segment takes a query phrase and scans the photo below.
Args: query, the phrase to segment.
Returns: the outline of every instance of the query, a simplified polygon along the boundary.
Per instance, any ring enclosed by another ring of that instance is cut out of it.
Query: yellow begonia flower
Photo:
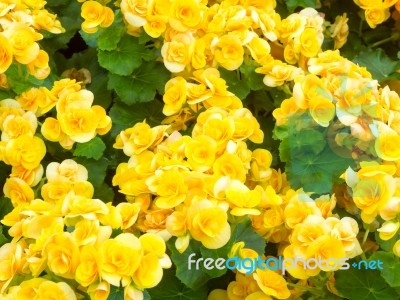
[[[332,270],[335,266],[335,265],[331,265],[329,259],[335,259],[336,268],[337,270],[341,265],[336,263],[341,259],[346,258],[346,253],[345,253],[343,245],[340,240],[326,235],[318,237],[307,249],[306,252],[308,258],[320,259],[328,262],[325,263],[330,265],[329,266],[321,264],[321,269],[327,271]]]
[[[8,162],[13,166],[17,166],[21,165],[25,168],[31,170],[37,168],[42,160],[46,153],[46,147],[42,139],[38,137],[25,134],[27,135],[22,135],[8,142],[5,148],[5,156]]]
[[[6,243],[0,247],[0,263],[2,266],[2,271],[0,274],[0,280],[2,283],[1,292],[3,293],[7,288],[9,284],[15,275],[19,272],[21,272],[23,255],[23,250],[20,244],[14,243]]]
[[[187,91],[187,84],[186,80],[182,77],[178,76],[168,81],[165,86],[165,92],[163,98],[164,104],[163,112],[166,116],[170,116],[179,112],[182,108],[186,101]]]
[[[181,35],[176,37],[170,42],[165,42],[161,49],[161,54],[163,58],[165,67],[172,73],[178,73],[183,71],[190,62],[189,50],[190,44],[192,41],[191,39],[187,40],[187,38]]]
[[[65,221],[71,226],[75,224],[80,217],[91,220],[95,220],[102,216],[107,216],[110,212],[109,207],[102,201],[98,199],[91,199],[76,195],[72,192],[69,192],[62,201],[61,212],[65,217]]]
[[[349,30],[347,14],[345,13],[341,16],[337,16],[334,23],[331,27],[331,35],[334,39],[334,48],[337,49],[341,48],[347,42],[347,38],[349,34]]]
[[[1,127],[2,131],[1,136],[1,141],[9,141],[18,137],[22,135],[32,135],[36,132],[37,124],[37,118],[33,112],[27,112],[21,116],[12,114],[8,115],[4,120]]]
[[[400,210],[400,198],[396,196],[397,197],[392,197],[382,210],[379,213],[383,220],[387,221],[395,219],[398,214]]]
[[[88,178],[88,172],[86,168],[82,165],[77,163],[71,159],[66,159],[60,163],[54,162],[49,163],[46,168],[46,175],[48,182],[57,181],[65,181],[69,182],[74,183],[78,181],[86,181]]]
[[[16,166],[12,167],[10,177],[14,177],[19,178],[25,181],[29,186],[33,187],[37,185],[40,181],[42,178],[44,171],[43,167],[44,166],[40,165],[38,167],[32,170],[25,169],[23,166]]]
[[[102,279],[115,286],[120,286],[120,282],[122,282],[122,286],[126,286],[132,281],[132,277],[139,266],[143,255],[143,251],[142,246],[138,238],[136,238],[133,234],[127,233],[123,233],[112,239],[106,240],[100,247],[98,250],[97,255],[99,274]]]
[[[97,300],[107,300],[110,293],[110,284],[106,281],[102,281],[100,282],[95,282],[90,285],[87,290],[88,295],[89,293],[90,299]]]
[[[244,50],[239,39],[233,35],[225,35],[215,41],[214,50],[214,55],[216,62],[226,69],[229,70],[234,70],[239,68],[243,62]]]
[[[3,188],[4,195],[9,198],[10,198],[13,205],[14,206],[21,205],[25,203],[28,203],[34,199],[34,193],[32,189],[26,182],[21,179],[17,178],[8,178]]]
[[[232,179],[236,179],[244,183],[246,175],[246,171],[241,160],[234,154],[224,153],[220,157],[216,159],[213,166],[214,176],[219,178],[226,176]]]
[[[172,28],[176,30],[181,32],[185,32],[190,30],[195,29],[201,24],[203,13],[203,8],[199,1],[193,0],[177,0],[172,2],[170,10],[169,19],[169,23]]]
[[[285,279],[280,275],[275,272],[268,269],[264,270],[257,269],[255,273],[253,273],[253,277],[254,277],[260,289],[267,295],[274,297],[278,299],[286,299],[290,296],[290,292],[287,287],[287,283]]]
[[[184,178],[184,174],[180,171],[172,169],[170,170],[157,170],[154,176],[151,177],[146,180],[146,183],[149,188],[149,190],[156,194],[157,198],[155,200],[156,205],[161,208],[171,208],[175,207],[181,203],[185,200],[188,189],[185,183]]]
[[[80,261],[79,251],[78,247],[74,241],[71,234],[67,232],[61,232],[63,233],[58,233],[50,237],[44,246],[42,253],[42,257],[43,256],[47,257],[47,265],[51,272],[57,275],[62,277],[71,279],[75,278],[75,273]]]
[[[29,280],[23,281],[17,289],[13,293],[15,299],[19,299],[24,300],[32,299],[32,297],[45,300],[56,298],[62,300],[76,300],[77,297],[73,290],[67,283],[63,282],[54,282],[47,280],[43,278],[34,278]]]
[[[87,287],[98,279],[97,255],[97,251],[93,245],[85,245],[80,250],[80,263],[76,270],[75,276],[75,280],[80,284],[85,287]]]
[[[261,201],[263,190],[261,186],[257,186],[254,190],[250,190],[248,187],[238,180],[231,180],[225,191],[227,200],[230,204],[233,209],[229,212],[235,216],[254,215],[258,215],[261,213],[259,209],[256,208]]]
[[[322,44],[317,38],[317,33],[315,29],[313,28],[305,28],[303,32],[301,34],[299,39],[300,45],[300,50],[303,55],[307,57],[315,57],[318,53],[320,51],[321,45]]]
[[[225,245],[229,241],[231,233],[231,229],[228,222],[226,210],[213,204],[210,200],[205,199],[199,201],[188,208],[189,228],[191,234],[194,239],[199,241],[206,247],[210,249],[217,249]]]
[[[87,33],[93,33],[97,32],[99,26],[104,28],[108,27],[113,23],[114,19],[114,14],[111,8],[104,6],[96,1],[85,1],[81,8],[81,15],[84,20],[82,24],[82,30]]]
[[[148,8],[148,1],[146,0],[122,0],[120,4],[121,10],[123,14],[125,19],[131,26],[135,27],[139,27],[143,26],[146,22],[146,16]]]
[[[248,296],[254,293],[260,292],[265,295],[260,289],[257,284],[257,283],[253,277],[253,276],[249,275],[245,275],[239,272],[237,272],[235,278],[235,280],[230,282],[227,288],[227,295],[229,300],[233,299],[231,300],[247,299]]]
[[[382,226],[377,230],[379,233],[379,237],[383,240],[389,240],[396,235],[400,227],[400,222],[398,221],[387,221],[382,224]]]
[[[207,298],[207,300],[230,300],[230,298],[229,298],[226,290],[218,289],[213,289],[209,294]]]
[[[385,160],[390,161],[400,160],[400,150],[398,146],[400,142],[400,135],[392,129],[386,125],[382,123],[378,123],[378,136],[375,142],[375,149],[379,157]]]
[[[368,8],[365,11],[365,18],[368,24],[371,28],[374,28],[385,21],[390,17],[390,13],[389,8],[384,7],[381,2],[379,6]]]
[[[364,222],[371,223],[377,215],[382,208],[387,204],[389,200],[393,195],[395,186],[393,180],[390,176],[383,176],[380,178],[372,178],[359,181],[353,188],[353,199],[357,207],[361,209],[361,216]]]
[[[270,62],[255,70],[258,73],[265,74],[263,81],[265,85],[270,87],[274,87],[283,85],[286,81],[291,81],[298,76],[303,74],[303,71],[301,69],[291,65],[289,65],[279,60],[274,60]]]
[[[33,25],[36,30],[45,30],[54,34],[59,34],[65,32],[65,30],[62,26],[59,20],[56,19],[57,15],[49,13],[46,9],[42,9],[38,10],[33,10],[32,13],[33,20],[34,24]]]
[[[310,114],[314,120],[315,121],[320,125],[324,127],[328,127],[331,120],[334,118],[335,114],[335,105],[329,100],[322,96],[321,96],[313,98],[308,104],[310,110]]]
[[[208,170],[212,167],[216,157],[217,145],[215,141],[211,138],[205,135],[201,135],[196,137],[191,141],[187,143],[185,149],[185,153],[187,160],[190,165],[192,170],[204,172]]]
[[[39,45],[37,41],[42,39],[44,37],[26,24],[18,22],[14,22],[9,26],[6,29],[2,34],[6,37],[8,41],[11,45],[13,54],[16,61],[22,64],[27,64],[32,62],[39,54]]]
[[[294,228],[295,225],[301,223],[306,219],[308,215],[312,215],[321,216],[321,212],[316,205],[314,201],[305,194],[300,193],[293,196],[290,201],[287,205],[284,210],[284,216],[285,224],[290,228]]]
[[[4,35],[0,34],[0,73],[2,73],[6,72],[8,68],[9,68],[13,61],[13,50],[12,46],[8,40]]]

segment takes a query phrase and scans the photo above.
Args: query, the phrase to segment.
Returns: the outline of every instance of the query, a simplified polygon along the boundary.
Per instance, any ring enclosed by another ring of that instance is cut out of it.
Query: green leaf
[[[143,300],[151,300],[151,297],[147,290],[143,290]]]
[[[290,159],[286,166],[287,175],[291,186],[296,189],[302,188],[307,192],[313,192],[317,194],[322,194],[331,193],[333,181],[345,171],[349,166],[354,167],[354,161],[349,158],[339,156],[335,153],[327,146],[320,154],[316,155],[311,152],[306,153],[301,151],[294,153],[292,151]]]
[[[214,260],[214,261],[219,258],[223,258],[226,259],[228,258],[228,254],[232,247],[233,244],[230,240],[226,245],[218,249],[209,249],[203,246],[201,246],[200,251],[201,255],[204,259],[209,258],[215,259]],[[224,268],[221,270],[215,267],[210,270],[206,269],[202,264],[202,270],[212,278],[216,278],[221,276],[225,274],[227,272],[227,268]]]
[[[316,130],[302,130],[300,131],[293,131],[290,135],[283,139],[279,147],[279,150],[281,161],[285,162],[289,162],[293,156],[297,155],[300,153],[311,153],[317,155],[325,148],[326,144],[325,138],[322,133]]]
[[[165,117],[162,113],[162,109],[163,105],[160,101],[153,101],[150,103],[137,103],[130,106],[123,104],[125,103],[116,102],[110,110],[109,115],[113,120],[113,124],[118,124],[126,126],[126,128],[130,127],[136,123],[141,122],[145,119],[147,123],[151,126],[155,126],[160,124]]]
[[[233,93],[238,97],[241,99],[244,99],[250,93],[250,89],[245,80],[241,79],[239,74],[238,71],[231,71],[221,68],[219,70],[221,77],[222,78],[226,81],[228,88],[229,91]]]
[[[99,49],[104,50],[113,50],[117,48],[119,42],[125,31],[125,26],[123,20],[122,14],[120,10],[116,10],[114,14],[114,20],[111,26],[102,30],[97,40],[98,46]]]
[[[109,202],[113,202],[115,195],[113,188],[108,185],[109,184],[104,183],[103,184],[94,186],[94,193],[93,198],[95,199],[99,199],[106,203]]]
[[[252,65],[243,64],[240,68],[240,70],[242,74],[244,80],[250,89],[255,91],[263,89],[266,87],[264,83],[263,82],[264,75],[262,74],[256,73],[255,70],[258,66]]]
[[[13,210],[13,206],[10,199],[5,197],[0,197],[0,219],[1,221],[4,217],[6,215],[12,211]]]
[[[249,248],[254,250],[260,255],[264,254],[266,245],[265,239],[253,230],[250,219],[246,217],[246,220],[238,224],[233,231],[231,239],[234,243],[243,241],[245,244],[245,248]]]
[[[253,106],[255,111],[262,111],[264,116],[269,113],[275,108],[271,98],[268,92],[264,90],[259,90],[257,91],[252,91],[246,99],[246,103]]]
[[[54,55],[57,50],[64,49],[68,47],[68,43],[80,28],[83,21],[83,19],[80,15],[81,9],[81,4],[76,1],[59,0],[57,1],[51,1],[52,3],[47,2],[46,7],[49,5],[54,7],[51,7],[51,13],[57,14],[57,18],[61,23],[66,32],[57,34],[46,33],[49,36],[40,41],[40,46],[48,53],[51,60],[54,60]],[[40,33],[44,33],[43,31]]]
[[[305,8],[309,7],[316,8],[317,1],[315,0],[286,0],[286,4],[289,11],[292,12],[298,7],[301,7]]]
[[[149,61],[154,58],[154,53],[150,51],[143,45],[139,43],[138,38],[127,35],[123,36],[115,49],[111,51],[102,50],[98,50],[98,56],[99,64],[106,69],[115,74],[120,75],[129,75],[142,64],[142,60]]]
[[[11,98],[14,98],[15,94],[10,90],[4,90],[0,89],[0,100]]]
[[[82,38],[88,46],[95,48],[97,48],[97,40],[100,34],[100,31],[98,31],[94,33],[87,33],[82,30],[79,31],[79,32]]]
[[[5,164],[4,162],[0,161],[0,186],[3,187],[5,182],[7,178],[11,172],[11,166]],[[0,217],[1,215],[2,209],[3,207],[0,201]],[[1,197],[0,200],[1,202]]]
[[[397,232],[395,236],[388,240],[383,240],[379,237],[379,233],[377,230],[375,233],[375,239],[376,241],[382,249],[386,251],[391,252],[393,251],[393,247],[396,242],[396,241],[400,239],[400,231]]]
[[[101,185],[103,183],[106,176],[106,172],[109,165],[109,161],[105,158],[103,156],[100,160],[95,160],[91,158],[78,157],[75,159],[77,163],[82,164],[88,171],[88,181],[89,181],[95,186]]]
[[[121,131],[133,126],[135,123],[146,121],[151,127],[161,124],[161,121],[166,117],[162,114],[162,110],[163,104],[159,101],[155,100],[148,103],[137,103],[130,106],[127,105],[118,101],[114,103],[109,112],[109,116],[113,119],[113,126],[110,134],[114,139]]]
[[[335,148],[336,143],[329,140],[328,133],[330,129],[319,128],[316,130],[311,117],[307,113],[299,116],[293,116],[287,124],[287,135],[284,139],[283,145],[280,146],[280,152],[281,160],[286,162],[286,174],[291,186],[296,189],[302,188],[307,192],[312,192],[316,194],[324,194],[332,192],[332,188],[333,182],[338,180],[338,178],[349,166],[354,167],[354,160],[347,153],[342,153]]]
[[[4,226],[0,225],[0,247],[5,244],[9,242],[10,242],[6,236],[4,235],[3,230],[5,229]]]
[[[176,277],[184,284],[188,287],[194,290],[197,290],[203,286],[211,277],[205,273],[202,268],[195,269],[193,265],[189,271],[188,258],[193,253],[197,254],[193,258],[197,258],[201,257],[200,250],[200,243],[194,240],[191,240],[189,246],[183,253],[179,253],[175,246],[175,238],[171,238],[167,243],[168,248],[171,252],[171,259],[173,263],[176,267]]]
[[[97,136],[88,142],[84,143],[78,143],[74,152],[75,157],[76,156],[82,156],[88,158],[93,158],[97,160],[100,159],[103,154],[103,153],[106,148],[106,146],[102,140]]]
[[[372,260],[381,260],[383,269],[381,270],[380,271],[382,276],[388,284],[392,287],[400,287],[400,258],[394,255],[394,253],[390,252],[376,251],[378,252],[373,253],[369,259]]]
[[[49,0],[47,1],[46,2],[46,6],[58,6],[67,4],[70,1],[66,0]]]
[[[7,77],[8,82],[11,88],[16,94],[20,94],[29,89],[33,87],[44,85],[45,81],[43,80],[39,80],[34,77],[28,73],[26,66],[18,63],[13,63],[5,73]]]
[[[157,91],[163,93],[165,84],[170,77],[170,73],[165,68],[163,64],[159,62],[152,61],[152,62],[142,64],[139,68],[135,70],[131,76],[121,76],[109,73],[108,89],[114,89],[123,102],[129,105],[140,102],[149,102],[154,100]]]
[[[143,30],[140,32],[139,41],[140,44],[145,44],[150,41],[151,41],[155,40],[150,36]]]
[[[178,280],[174,273],[176,271],[173,269],[164,270],[164,273],[161,282],[155,287],[147,290],[152,300],[166,300],[170,299],[185,300],[198,300],[207,298],[207,290],[206,285],[200,288],[195,291],[187,287]]]
[[[379,271],[375,270],[366,270],[350,269],[348,270],[343,270],[335,272],[335,286],[341,295],[351,300],[398,300],[398,296],[395,290],[387,285],[385,281],[380,275]]]
[[[110,287],[110,292],[108,297],[107,300],[124,300],[124,288],[122,287],[116,287],[112,285]]]
[[[353,60],[353,62],[358,64],[367,68],[368,71],[372,74],[373,78],[380,82],[388,79],[399,78],[400,74],[394,72],[400,67],[400,62],[391,60],[380,47],[376,49],[370,49],[360,52]]]

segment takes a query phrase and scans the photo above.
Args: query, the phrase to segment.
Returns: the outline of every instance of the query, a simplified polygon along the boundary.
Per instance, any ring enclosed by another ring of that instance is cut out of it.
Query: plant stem
[[[362,33],[363,21],[364,23],[363,19],[360,19],[360,22],[358,32],[358,37],[361,38],[362,37]]]
[[[365,229],[367,230],[365,231],[361,246],[365,246],[363,245],[365,244],[369,234],[370,230],[369,229]]]
[[[389,37],[374,43],[371,46],[372,48],[376,47],[391,41],[395,41],[395,40],[399,39],[400,35],[397,33],[394,34]]]
[[[320,292],[321,288],[317,287],[313,287],[300,285],[295,283],[287,282],[287,285],[295,288],[302,289],[312,292]]]

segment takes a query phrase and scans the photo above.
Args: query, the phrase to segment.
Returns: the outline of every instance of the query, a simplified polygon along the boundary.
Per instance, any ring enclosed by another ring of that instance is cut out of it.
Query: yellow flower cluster
[[[235,280],[230,282],[226,290],[216,289],[211,292],[208,296],[207,300],[237,300],[241,299],[248,300],[261,300],[284,299],[288,299],[291,293],[287,287],[287,284],[283,276],[273,271],[267,269],[265,270],[257,269],[257,271],[251,275],[247,275],[237,272],[236,275]]]
[[[398,165],[388,161],[384,164],[380,164],[376,162],[361,162],[361,168],[356,172],[349,167],[342,176],[346,181],[346,183],[350,189],[352,198],[357,208],[361,210],[361,217],[364,223],[370,224],[376,221],[378,215],[383,221],[383,222],[377,230],[381,239],[385,241],[391,239],[399,232],[400,224],[400,206],[398,170]],[[400,256],[400,239],[393,245],[393,251],[395,255]]]
[[[398,0],[353,0],[361,9],[365,10],[364,15],[367,22],[370,27],[373,28],[387,20],[390,16],[390,8],[395,5],[399,7]]]
[[[126,299],[137,299],[142,293],[143,289],[153,287],[159,283],[163,273],[162,269],[171,267],[171,261],[165,253],[166,247],[164,240],[154,233],[145,233],[138,238],[129,231],[138,219],[140,204],[121,203],[116,206],[93,198],[93,186],[87,181],[88,173],[85,167],[71,160],[66,160],[60,163],[52,162],[46,168],[47,182],[41,188],[43,199],[34,199],[21,203],[16,203],[13,211],[6,215],[2,221],[3,225],[10,226],[9,233],[13,240],[0,248],[0,264],[6,267],[0,278],[1,292],[22,299],[28,289],[34,289],[40,299],[52,299],[51,295],[58,292],[61,299],[78,299],[79,289],[73,289],[63,282],[54,283],[38,277],[43,271],[56,275],[67,280],[74,280],[78,283],[81,291],[85,291],[94,299],[107,299],[111,285],[125,287]],[[34,279],[26,281],[18,287],[14,286],[14,279],[20,276],[33,276]],[[124,230],[118,236],[111,236],[113,229]],[[48,294],[42,294],[45,287],[49,286]],[[64,231],[66,225],[68,230]]]
[[[288,271],[293,277],[300,279],[307,279],[308,277],[317,275],[321,270],[326,271],[338,270],[341,266],[341,260],[348,258],[352,258],[359,255],[363,252],[357,239],[357,235],[359,230],[357,222],[354,219],[347,217],[341,219],[334,217],[325,217],[309,214],[302,223],[296,224],[290,237],[290,245],[283,250],[283,254],[285,258],[291,258],[294,263],[287,265]],[[316,266],[309,267],[309,262],[312,258],[315,262],[319,261],[323,262]]]
[[[99,105],[93,105],[94,96],[92,92],[81,87],[80,83],[70,79],[63,79],[55,82],[50,92],[53,102],[53,107],[56,107],[57,114],[56,118],[50,117],[46,118],[41,128],[42,135],[48,140],[54,142],[59,142],[62,147],[66,149],[71,149],[75,142],[82,143],[88,142],[96,136],[96,134],[103,135],[107,133],[111,128],[111,118],[107,116],[104,108]],[[24,99],[25,102],[31,101],[30,105],[34,107],[31,103],[40,101],[41,93],[34,89],[28,91],[20,97],[25,98],[32,97],[29,99]]]
[[[9,293],[2,298],[7,300],[18,299],[24,300],[33,299],[49,299],[72,300],[76,300],[77,297],[73,290],[67,283],[63,282],[55,282],[42,278],[34,278],[22,282],[19,286],[14,286],[9,289]]]
[[[43,35],[38,31],[46,31],[55,34],[63,33],[65,30],[57,19],[56,15],[51,13],[45,9],[46,1],[33,1],[25,0],[23,1],[5,1],[0,6],[0,23],[1,27],[0,36],[0,73],[6,72],[10,65],[14,62],[26,65],[28,72],[32,75],[39,79],[44,79],[49,75],[50,69],[48,64],[49,60],[48,54],[39,46],[38,41],[43,40]]]
[[[349,33],[349,27],[347,23],[348,21],[347,14],[345,13],[341,16],[337,16],[333,25],[332,23],[330,28],[331,34],[331,36],[334,40],[334,49],[338,49],[344,46],[344,45],[347,41],[347,40]]]
[[[286,124],[288,118],[295,115],[299,116],[304,112],[308,111],[316,123],[324,127],[328,127],[336,116],[341,126],[349,126],[352,134],[347,135],[343,133],[336,135],[339,146],[345,138],[352,138],[357,140],[357,147],[365,151],[373,141],[375,145],[375,149],[378,157],[388,161],[397,161],[400,157],[397,145],[400,138],[400,130],[398,125],[400,102],[398,94],[387,87],[379,88],[377,81],[372,79],[371,74],[364,69],[344,58],[336,51],[326,51],[308,61],[308,75],[296,77],[292,97],[283,101],[280,107],[276,109],[273,113],[278,125]]]
[[[85,1],[81,8],[81,15],[84,20],[81,26],[83,31],[87,33],[94,33],[98,31],[98,27],[105,28],[109,27],[113,23],[114,19],[114,12],[108,7],[96,1]],[[83,1],[78,1],[81,2]]]
[[[165,88],[165,93],[163,97],[164,105],[163,112],[167,117],[163,123],[172,125],[172,130],[186,129],[186,122],[192,120],[196,114],[198,114],[205,109],[210,109],[219,115],[223,119],[227,111],[232,111],[230,119],[234,118],[237,129],[232,138],[235,141],[243,140],[248,138],[255,143],[262,143],[263,135],[256,120],[247,109],[244,109],[239,98],[227,90],[226,82],[221,78],[218,70],[214,68],[207,68],[209,69],[195,71],[192,78],[188,80],[180,76],[175,77],[167,82]],[[198,125],[194,131],[195,135],[207,134],[215,137],[218,145],[230,139],[231,129],[228,119],[218,125],[217,121],[208,122],[209,112],[205,113],[197,120]],[[228,136],[222,133],[211,132],[215,130],[228,130]],[[218,107],[226,111],[218,111]],[[217,137],[218,133],[222,136]],[[219,140],[224,139],[224,141]]]
[[[175,77],[166,84],[164,112],[180,114],[184,109],[196,109],[198,115],[191,136],[183,135],[166,125],[150,127],[145,121],[123,131],[118,136],[114,147],[123,150],[126,155],[130,157],[129,161],[118,166],[113,182],[128,199],[142,205],[143,216],[139,216],[140,231],[157,230],[178,237],[176,244],[180,252],[185,250],[191,237],[203,243],[207,248],[221,248],[230,239],[230,227],[227,221],[229,215],[239,217],[249,215],[259,215],[262,201],[273,187],[282,185],[282,173],[270,168],[272,157],[270,152],[263,149],[249,150],[245,142],[247,139],[259,144],[263,139],[263,134],[257,121],[248,109],[244,108],[239,100],[226,90],[226,84],[215,68],[195,71],[193,79],[195,83],[187,82],[183,77]],[[202,113],[198,107],[204,105]]]
[[[271,72],[276,76],[281,77],[280,73],[293,69],[283,63],[281,67],[272,69],[277,63],[271,54],[283,59],[282,48],[282,42],[284,49],[284,58],[290,65],[316,55],[320,51],[323,40],[323,19],[315,9],[308,8],[294,14],[283,20],[275,10],[276,1],[227,0],[210,3],[198,0],[155,1],[139,0],[121,0],[120,7],[127,25],[129,34],[137,35],[141,28],[150,36],[154,38],[164,37],[161,52],[166,68],[173,73],[221,66],[228,70],[237,70],[249,56],[260,65],[266,65],[264,72]],[[342,44],[346,37],[345,18],[341,22],[337,21],[335,35]]]
[[[6,197],[10,198],[14,206],[24,203],[30,202],[34,197],[34,193],[32,187],[38,184],[43,174],[43,168],[41,161],[46,153],[46,145],[40,137],[35,136],[38,123],[36,115],[33,112],[24,110],[22,105],[17,100],[11,99],[0,100],[0,129],[1,133],[0,150],[0,160],[7,164],[12,166],[11,173],[4,186],[3,192]]]
[[[323,32],[323,24],[324,20],[317,11],[311,8],[307,8],[297,13],[293,13],[283,20],[279,29],[279,36],[284,45],[284,57],[286,61],[292,64],[299,62],[299,65],[303,64],[298,60],[316,56],[320,51],[321,46],[324,39]]]
[[[391,163],[385,164],[379,164],[375,162],[361,162],[361,168],[355,173],[351,168],[347,169],[343,176],[346,180],[346,184],[350,187],[355,205],[361,210],[361,217],[364,222],[368,224],[372,223],[378,215],[385,221],[381,229],[378,230],[382,239],[387,240],[394,236],[398,229],[398,218],[400,213],[399,188],[398,189],[399,182],[397,177],[393,177],[397,174],[397,166]]]
[[[383,161],[383,164],[362,162],[359,171],[355,172],[349,168],[343,176],[350,189],[350,202],[345,205],[354,213],[358,208],[361,212],[361,217],[364,222],[369,224],[373,222],[378,215],[386,221],[380,230],[380,235],[384,240],[394,236],[398,229],[398,216],[400,209],[397,192],[397,182],[399,174],[397,170],[400,157],[398,145],[400,141],[399,119],[400,99],[399,95],[387,87],[379,87],[378,82],[372,78],[369,72],[344,58],[336,51],[326,51],[307,61],[308,74],[295,78],[292,97],[283,101],[280,107],[273,112],[279,126],[287,124],[290,118],[297,118],[308,112],[317,125],[325,127],[332,126],[337,129],[348,127],[348,132],[336,132],[332,138],[339,148],[348,147],[354,160],[364,153],[370,154]],[[355,209],[350,209],[353,205]]]

